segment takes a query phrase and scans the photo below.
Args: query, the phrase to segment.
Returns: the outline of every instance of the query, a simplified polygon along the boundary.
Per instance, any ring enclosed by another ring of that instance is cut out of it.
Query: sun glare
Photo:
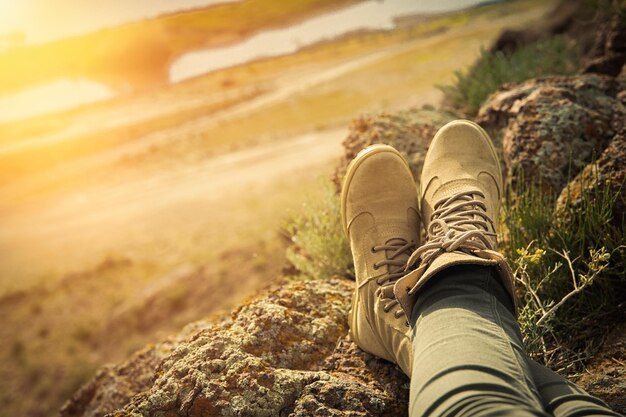
[[[80,105],[106,99],[112,97],[113,93],[110,88],[102,84],[86,80],[59,80],[44,85],[28,89],[7,97],[0,96],[0,123],[9,121],[22,119],[54,111],[60,111],[76,107]]]
[[[23,33],[24,29],[25,11],[27,2],[7,0],[0,0],[0,38],[4,38],[8,35],[13,35],[17,33]]]

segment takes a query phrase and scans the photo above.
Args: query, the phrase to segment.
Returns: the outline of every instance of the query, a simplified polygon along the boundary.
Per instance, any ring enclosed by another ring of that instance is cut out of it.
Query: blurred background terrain
[[[154,343],[189,322],[232,309],[248,297],[276,282],[286,267],[285,219],[303,210],[303,202],[325,198],[320,179],[334,173],[351,120],[361,114],[426,106],[427,111],[443,102],[454,105],[455,93],[439,87],[452,84],[499,38],[503,30],[538,26],[558,3],[551,0],[478,1],[342,0],[182,0],[152,2],[107,1],[105,5],[69,2],[3,2],[0,6],[0,318],[0,416],[43,416],[55,414],[63,402],[103,364],[119,361],[144,345]],[[575,72],[576,48],[560,37],[549,46],[554,53],[548,73]],[[475,113],[484,96],[464,101],[465,111]],[[526,66],[542,66],[530,56],[522,59]]]

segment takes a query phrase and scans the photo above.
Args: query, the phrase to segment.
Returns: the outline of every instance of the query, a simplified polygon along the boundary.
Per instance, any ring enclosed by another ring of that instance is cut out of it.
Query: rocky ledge
[[[408,395],[408,380],[397,367],[361,351],[347,337],[347,315],[354,283],[342,277],[316,281],[287,281],[246,304],[219,323],[200,321],[185,328],[180,335],[157,345],[145,348],[123,364],[104,368],[63,407],[61,416],[312,416],[400,416],[406,414]]]

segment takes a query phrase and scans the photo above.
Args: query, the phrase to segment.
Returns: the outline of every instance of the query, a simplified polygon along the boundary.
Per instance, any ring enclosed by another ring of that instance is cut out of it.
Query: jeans
[[[528,357],[522,343],[522,337],[508,295],[491,267],[464,265],[447,269],[426,285],[413,309],[412,332],[414,360],[410,391],[409,415],[413,417],[448,416],[462,417],[475,416],[513,416],[517,417],[536,416],[578,417],[583,416],[619,416],[601,401]]]

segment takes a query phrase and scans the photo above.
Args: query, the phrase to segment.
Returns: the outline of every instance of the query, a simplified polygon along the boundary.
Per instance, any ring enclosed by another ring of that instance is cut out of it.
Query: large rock
[[[596,32],[596,37],[591,48],[583,59],[582,71],[617,76],[626,62],[626,21],[623,15],[614,14],[606,24],[602,25],[601,29]]]
[[[428,106],[420,108],[412,108],[407,110],[394,112],[383,112],[373,115],[363,115],[353,120],[349,128],[349,134],[343,143],[343,153],[340,165],[336,173],[336,181],[338,185],[350,161],[356,156],[359,151],[372,144],[388,144],[399,150],[409,163],[413,174],[416,179],[420,176],[425,154],[432,139],[439,128],[448,122],[459,118],[461,116],[451,111],[437,110]]]
[[[569,77],[548,77],[530,80],[516,85],[506,85],[492,95],[480,110],[477,121],[491,131],[500,131],[503,149],[503,157],[509,179],[515,184],[521,179],[557,193],[592,160],[594,155],[600,155],[624,123],[626,111],[619,97],[623,87],[617,79],[607,76],[589,74]]]
[[[405,416],[408,410],[409,381],[398,367],[361,351],[347,336],[347,316],[354,282],[341,278],[286,283],[258,297],[219,322],[201,321],[189,325],[177,336],[159,344],[145,348],[121,365],[105,367],[67,402],[61,411],[61,417],[192,416],[330,416],[338,417]],[[605,386],[607,368],[601,367],[579,382],[583,388],[607,401],[618,410],[623,411],[624,392]],[[608,343],[597,357],[614,357],[615,343]],[[618,341],[623,345],[623,336]]]
[[[360,351],[347,337],[347,317],[354,282],[341,278],[286,283],[257,299],[244,305],[228,319],[220,323],[200,322],[184,330],[179,338],[144,350],[122,365],[105,369],[79,391],[62,409],[62,416],[100,416],[108,413],[112,416],[399,416],[407,414],[408,380],[396,366]]]
[[[598,201],[602,194],[607,192],[612,196],[616,196],[612,209],[612,218],[614,226],[619,227],[624,223],[626,200],[626,126],[613,139],[609,145],[595,162],[588,164],[563,190],[557,200],[556,211],[562,213],[561,220],[565,222],[569,221],[567,214],[566,206],[576,207],[582,205],[584,197],[591,203]]]
[[[619,0],[614,0],[611,6],[610,1],[598,2],[592,2],[577,0],[560,0],[552,10],[530,27],[518,29],[507,29],[503,31],[490,47],[491,52],[511,53],[521,47],[559,35],[565,36],[575,41],[577,50],[579,54],[579,70],[584,73],[595,73],[616,76],[626,61],[626,21],[624,17],[624,6],[619,5]],[[621,7],[621,14],[618,10]]]

